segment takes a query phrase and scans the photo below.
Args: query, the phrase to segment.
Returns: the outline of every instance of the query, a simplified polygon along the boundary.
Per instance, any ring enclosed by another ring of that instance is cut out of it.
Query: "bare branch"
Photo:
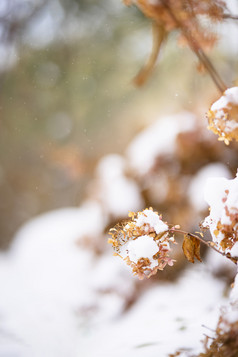
[[[223,17],[223,19],[227,19],[238,20],[238,15],[226,14],[224,14]]]

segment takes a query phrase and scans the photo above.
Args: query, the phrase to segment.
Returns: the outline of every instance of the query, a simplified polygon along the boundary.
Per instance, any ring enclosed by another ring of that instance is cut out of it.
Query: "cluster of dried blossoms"
[[[223,178],[213,178],[209,179],[205,188],[205,198],[210,207],[210,213],[203,223],[203,227],[209,228],[214,242],[217,248],[221,251],[227,254],[228,253],[233,258],[238,258],[238,175],[235,179],[231,180]]]
[[[209,129],[213,131],[214,133],[219,135],[219,140],[224,141],[228,145],[230,141],[234,139],[238,142],[238,87],[234,87],[226,90],[220,98],[220,99],[215,102],[211,107],[208,113]]]
[[[111,237],[107,242],[111,243],[115,251],[115,255],[119,256],[126,261],[127,264],[131,266],[133,273],[141,279],[145,277],[149,278],[150,276],[155,274],[159,270],[163,270],[167,264],[173,266],[174,260],[169,257],[170,246],[170,242],[175,242],[172,234],[170,233],[168,225],[162,221],[161,216],[151,208],[136,213],[130,212],[129,215],[130,219],[126,220],[109,230]]]
[[[159,0],[155,1],[145,0],[129,1],[125,1],[126,5],[136,4],[144,14],[164,27],[165,31],[169,32],[176,29],[181,30],[186,29],[190,32],[190,36],[192,37],[202,45],[209,46],[213,45],[217,37],[209,30],[204,31],[204,27],[201,22],[199,16],[204,15],[209,18],[210,21],[219,21],[223,20],[226,7],[225,2],[221,0]],[[182,32],[183,41],[187,42],[187,39]]]
[[[210,62],[202,50],[212,48],[217,40],[217,36],[212,32],[210,27],[205,27],[201,17],[207,17],[210,23],[219,22],[223,20],[226,16],[226,5],[224,1],[220,0],[133,0],[124,0],[126,5],[135,4],[145,15],[152,20],[154,24],[153,49],[150,59],[146,65],[135,79],[136,85],[142,85],[147,78],[155,64],[160,50],[161,45],[165,40],[171,31],[177,30],[180,34],[178,42],[181,45],[188,45],[197,56],[202,67],[207,69],[213,78],[219,88],[225,90],[224,85]]]
[[[221,177],[209,179],[205,188],[205,199],[210,207],[210,213],[201,226],[210,230],[213,241],[204,241],[202,233],[198,232],[199,236],[182,231],[178,225],[169,227],[167,223],[163,222],[161,216],[151,208],[137,213],[129,212],[130,219],[123,221],[110,230],[111,238],[107,241],[112,244],[116,254],[126,261],[126,263],[132,267],[133,273],[141,279],[152,276],[159,270],[163,270],[167,264],[172,266],[175,260],[169,257],[170,247],[170,242],[175,243],[174,233],[184,234],[184,238],[182,247],[184,254],[188,261],[194,263],[195,258],[200,261],[200,242],[202,242],[233,261],[236,265],[238,261],[238,172],[237,176],[234,180],[229,180]]]
[[[198,236],[184,232],[175,226],[170,228],[152,208],[136,213],[129,213],[130,219],[118,224],[109,231],[112,237],[108,240],[113,246],[115,253],[123,259],[132,267],[133,273],[141,279],[152,276],[159,270],[163,270],[167,264],[173,266],[174,260],[169,255],[171,241],[175,242],[173,234],[177,232],[184,234],[183,249],[186,258],[193,263],[195,258],[200,261],[200,241],[211,247],[232,260],[237,264],[238,258],[238,177],[230,181],[220,178],[215,182],[211,181],[210,187],[207,189],[206,200],[210,207],[210,214],[203,223],[203,227],[209,228],[214,242],[204,242],[202,233]],[[203,51],[204,47],[212,47],[216,40],[216,36],[202,25],[201,19],[202,15],[207,17],[211,22],[220,21],[230,16],[225,13],[227,9],[223,0],[123,0],[127,5],[136,4],[145,15],[153,20],[154,26],[154,34],[153,49],[150,59],[135,80],[138,85],[142,85],[147,78],[156,62],[161,46],[170,31],[177,30],[180,34],[180,42],[190,47],[197,56],[200,62],[208,72],[219,90],[223,93],[222,97],[213,104],[208,114],[209,128],[214,132],[227,144],[233,139],[238,140],[238,87],[226,89],[226,87],[213,66]]]

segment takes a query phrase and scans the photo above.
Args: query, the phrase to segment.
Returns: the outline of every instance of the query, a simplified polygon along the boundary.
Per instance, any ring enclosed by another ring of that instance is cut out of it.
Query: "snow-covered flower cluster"
[[[207,127],[215,133],[219,135],[219,140],[224,141],[228,145],[230,141],[234,139],[238,142],[238,87],[233,87],[228,89],[224,92],[222,97],[213,104],[208,112],[208,117],[209,127]]]
[[[209,178],[205,187],[205,199],[210,207],[210,215],[203,221],[203,226],[209,228],[214,242],[219,250],[229,254],[233,257],[238,257],[238,173],[235,179],[231,180],[223,178]]]
[[[170,249],[170,241],[174,242],[174,237],[169,236],[169,227],[153,209],[151,208],[136,213],[130,211],[129,215],[130,219],[123,221],[110,230],[111,238],[107,241],[112,244],[116,254],[126,261],[126,263],[132,267],[133,273],[141,279],[145,277],[149,278],[150,276],[155,274],[159,270],[163,270],[167,264],[172,266],[175,261],[168,256]]]

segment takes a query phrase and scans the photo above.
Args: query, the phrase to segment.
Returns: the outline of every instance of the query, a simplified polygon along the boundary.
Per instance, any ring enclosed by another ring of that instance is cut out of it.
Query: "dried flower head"
[[[156,21],[164,25],[165,29],[169,31],[173,29],[180,28],[180,22],[185,26],[193,30],[197,37],[199,36],[203,36],[205,35],[199,32],[202,32],[202,28],[199,20],[199,16],[204,15],[212,21],[219,21],[223,20],[223,17],[226,6],[225,2],[221,0],[174,0],[167,1],[163,0],[144,0],[130,1],[126,0],[128,1],[124,1],[126,5],[136,4],[146,16],[151,18]]]
[[[219,250],[229,254],[233,257],[238,257],[238,175],[235,179],[231,180],[223,178],[211,178],[209,179],[205,188],[205,198],[210,207],[210,214],[203,223],[203,227],[209,228],[214,242]]]
[[[215,133],[219,135],[219,140],[224,141],[228,145],[230,141],[234,139],[238,142],[238,87],[234,87],[228,89],[224,92],[222,97],[212,105],[208,113],[208,117],[209,127],[207,127]]]
[[[205,69],[209,70],[211,64],[208,65],[206,56],[202,53],[204,49],[208,49],[213,47],[217,40],[217,37],[215,33],[211,31],[211,26],[205,26],[202,17],[205,17],[209,19],[209,23],[223,21],[226,8],[225,1],[219,0],[149,0],[124,0],[125,5],[129,5],[134,4],[142,11],[144,15],[152,20],[154,25],[153,38],[153,47],[151,55],[146,65],[134,80],[137,85],[142,85],[151,73],[159,54],[161,46],[165,41],[169,33],[176,30],[179,34],[178,43],[183,46],[188,46],[195,52],[199,59],[199,62],[203,64]]]
[[[112,244],[116,254],[126,261],[127,264],[131,266],[134,275],[138,275],[139,279],[148,278],[159,270],[163,270],[167,264],[172,266],[175,261],[168,256],[170,249],[170,241],[174,242],[174,237],[169,235],[169,227],[154,210],[150,208],[137,213],[131,212],[129,214],[130,219],[126,220],[121,223],[117,224],[114,228],[110,229],[109,233],[112,237],[107,241]]]

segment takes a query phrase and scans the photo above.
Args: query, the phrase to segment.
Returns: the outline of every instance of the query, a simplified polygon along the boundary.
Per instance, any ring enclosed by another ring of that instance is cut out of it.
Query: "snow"
[[[229,179],[231,178],[231,174],[227,167],[223,164],[219,163],[213,163],[207,165],[203,167],[195,174],[190,183],[188,188],[188,192],[189,200],[194,210],[199,211],[205,210],[207,208],[207,204],[203,197],[204,187],[207,180],[211,177],[223,177]]]
[[[224,205],[222,201],[222,200],[225,196],[225,191],[227,187],[228,180],[224,178],[220,177],[218,178],[208,178],[208,179],[205,186],[204,192],[204,196],[205,200],[211,208],[210,213],[210,218],[213,220],[219,220],[221,216],[221,213],[223,209]]]
[[[145,285],[132,276],[127,267],[118,259],[106,251],[98,258],[90,251],[84,249],[76,243],[85,235],[93,237],[103,230],[104,216],[100,207],[95,201],[88,201],[80,208],[68,208],[48,213],[34,219],[20,229],[9,252],[0,254],[0,356],[35,357],[76,357],[80,356],[91,357],[99,356],[108,357],[126,356],[135,357],[146,356],[151,357],[157,355],[164,357],[182,347],[201,351],[201,340],[207,331],[203,324],[210,328],[215,328],[219,313],[218,305],[222,302],[224,284],[212,277],[205,266],[197,265],[190,267],[176,283],[160,283]],[[132,299],[136,281],[145,290],[131,309],[123,313],[126,299]],[[152,248],[148,253],[152,254]]]
[[[206,264],[210,272],[212,272],[218,276],[223,275],[232,277],[231,278],[231,279],[235,277],[237,269],[236,265],[229,259],[222,255],[218,254],[213,250],[211,249],[207,252],[206,257]]]
[[[232,104],[237,105],[238,105],[238,87],[231,87],[233,88],[228,88],[224,93],[222,97],[212,105],[211,110],[213,111],[217,111],[222,110],[226,107]]]
[[[155,162],[156,157],[161,154],[169,154],[174,153],[176,146],[176,137],[178,133],[182,131],[185,132],[194,129],[196,118],[192,113],[184,112],[179,114],[171,116],[168,116],[161,118],[143,131],[132,141],[127,150],[127,154],[130,165],[139,175],[143,175],[150,170]]]
[[[96,178],[95,185],[96,195],[101,203],[105,211],[106,212],[116,218],[127,216],[129,210],[137,211],[143,207],[144,203],[140,193],[140,190],[135,181],[125,175],[126,167],[126,161],[122,156],[115,154],[111,154],[104,157],[100,160],[96,169]]]
[[[214,241],[219,243],[224,237],[223,233],[220,231],[215,233],[219,234],[214,234],[215,229],[217,232],[217,225],[219,221],[223,227],[232,224],[232,214],[237,214],[238,210],[238,176],[232,180],[230,180],[223,178],[209,178],[207,181],[204,192],[205,200],[209,204],[210,208],[210,215],[204,220],[203,225],[205,227],[209,227]],[[237,229],[237,223],[234,227],[234,229]]]
[[[224,320],[229,323],[231,324],[237,322],[238,320],[238,310],[230,305],[226,312],[225,312],[224,316]],[[229,327],[228,328],[229,330]]]
[[[154,260],[153,257],[159,250],[157,243],[153,240],[153,238],[147,235],[143,235],[134,240],[130,241],[129,242],[127,246],[128,251],[128,255],[131,261],[137,263],[139,259],[143,258],[147,258],[151,261],[150,268],[154,268],[157,264],[157,260]]]
[[[222,97],[220,97],[211,107],[211,111],[215,112],[215,118],[218,119],[222,119],[226,118],[226,112],[234,106],[238,106],[238,87],[231,87],[233,88],[228,88],[224,93]],[[226,128],[226,133],[231,132],[238,127],[238,124],[236,118],[234,119],[229,117],[229,121],[226,121],[226,125],[225,130]]]
[[[224,114],[223,109],[227,106],[228,102],[228,98],[224,95],[225,96],[220,97],[219,100],[218,100],[211,106],[211,110],[213,111],[217,111],[222,110],[224,116]]]
[[[109,181],[114,179],[123,175],[126,168],[126,164],[125,161],[123,157],[117,154],[111,154],[104,156],[98,163],[96,169],[96,175],[104,181]]]
[[[235,214],[237,213],[238,209],[238,175],[235,179],[230,181],[229,184],[228,188],[227,188],[229,191],[226,202],[226,205],[230,213]]]
[[[37,356],[56,357],[73,357],[82,355],[81,346],[82,337],[88,328],[84,321],[90,319],[92,326],[102,323],[103,320],[112,318],[120,314],[124,304],[124,298],[116,291],[103,295],[94,286],[94,282],[91,276],[101,270],[102,263],[100,258],[95,259],[93,252],[84,250],[77,245],[78,240],[86,234],[93,237],[95,233],[100,234],[103,220],[96,202],[87,202],[80,208],[71,208],[55,211],[41,216],[33,220],[24,226],[15,237],[15,241],[9,253],[0,255],[0,284],[1,288],[0,305],[0,356],[6,357],[12,355],[27,357]],[[113,278],[104,273],[104,285],[112,290],[111,281],[119,283],[123,276],[123,285],[128,289],[127,295],[133,289],[134,283],[127,283],[131,278],[122,265],[112,264],[111,251],[108,268],[112,266]],[[88,317],[95,309],[101,312]],[[107,256],[106,251],[102,261],[105,261]]]
[[[217,26],[218,34],[220,37],[218,44],[217,44],[223,53],[225,53],[228,55],[237,56],[238,52],[238,47],[236,39],[238,35],[238,30],[237,26],[236,21],[228,20],[223,23],[218,25],[220,26],[218,28]],[[238,14],[238,5],[237,0],[226,0],[226,5],[228,9],[228,13],[234,14]]]
[[[236,305],[238,308],[238,274],[237,274],[235,279],[233,288],[232,289],[230,294],[230,298],[231,304]]]
[[[231,247],[230,253],[232,257],[238,257],[238,242],[236,242],[232,248]]]
[[[149,209],[145,209],[145,210],[138,214],[138,218],[136,220],[136,226],[141,227],[144,225],[149,225],[149,228],[151,228],[158,234],[164,232],[168,230],[168,225],[163,222],[158,215],[158,214]]]
[[[87,356],[94,356],[96,345],[100,351],[99,356],[112,357],[126,356],[135,357],[153,357],[157,355],[161,357],[167,357],[169,353],[174,353],[177,349],[184,348],[190,349],[195,353],[202,350],[200,341],[210,328],[215,328],[219,314],[219,302],[223,301],[221,295],[223,289],[221,284],[214,280],[206,271],[192,268],[190,271],[186,272],[180,280],[176,283],[168,283],[154,286],[145,293],[131,310],[119,320],[109,325],[105,325],[92,336],[84,340],[85,348],[88,353]]]
[[[236,129],[238,128],[238,124],[236,120],[229,120],[226,124],[226,131],[227,133],[232,132]]]

